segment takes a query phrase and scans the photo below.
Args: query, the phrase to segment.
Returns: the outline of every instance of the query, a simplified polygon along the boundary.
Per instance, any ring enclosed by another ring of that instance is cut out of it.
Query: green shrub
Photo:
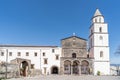
[[[100,76],[100,71],[97,71],[97,75]]]
[[[7,80],[3,77],[0,77],[0,80]]]

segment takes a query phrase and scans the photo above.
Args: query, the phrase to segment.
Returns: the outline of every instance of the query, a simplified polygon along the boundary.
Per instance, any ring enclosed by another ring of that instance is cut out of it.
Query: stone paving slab
[[[73,76],[69,75],[71,76],[67,75],[69,76],[65,75],[60,76],[62,75],[50,75],[48,76],[43,76],[29,77],[17,78],[7,79],[10,80],[120,80],[120,76],[90,76],[92,75],[88,76],[90,75],[86,76]]]

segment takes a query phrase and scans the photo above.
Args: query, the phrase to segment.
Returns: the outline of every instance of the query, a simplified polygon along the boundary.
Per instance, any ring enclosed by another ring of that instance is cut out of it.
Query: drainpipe
[[[40,74],[42,74],[41,65],[41,48],[40,51]]]
[[[8,68],[7,70],[8,62],[8,49],[6,49],[6,68],[5,77],[7,80],[7,74]]]

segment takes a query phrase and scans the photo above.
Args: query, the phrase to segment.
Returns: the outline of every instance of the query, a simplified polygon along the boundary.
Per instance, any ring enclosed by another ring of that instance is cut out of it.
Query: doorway
[[[72,65],[73,69],[73,74],[79,74],[79,61],[73,61],[73,67]]]
[[[58,74],[58,67],[57,66],[53,66],[51,70],[51,74]]]
[[[27,76],[28,72],[28,62],[26,61],[22,61],[20,65],[20,75],[23,76]]]

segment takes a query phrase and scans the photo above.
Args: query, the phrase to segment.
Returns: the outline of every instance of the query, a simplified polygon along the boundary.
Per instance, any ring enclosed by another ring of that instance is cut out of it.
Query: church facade
[[[92,23],[89,29],[90,29],[89,41],[89,45],[88,47],[87,44],[87,40],[79,37],[75,35],[65,38],[61,40],[61,47],[55,46],[37,46],[19,45],[0,45],[0,59],[1,63],[5,62],[13,64],[18,64],[19,68],[19,73],[21,76],[25,76],[33,74],[40,75],[42,74],[47,75],[52,74],[71,75],[86,75],[90,74],[92,75],[96,75],[99,73],[102,75],[109,75],[110,73],[110,69],[109,50],[109,40],[108,27],[107,23],[104,22],[104,18],[103,16],[98,9],[97,9],[92,19]]]
[[[61,70],[61,74],[80,74],[78,75],[85,74],[92,74],[92,71],[89,71],[93,69],[93,64],[92,66],[93,62],[93,58],[90,58],[87,51],[87,43],[85,39],[78,37],[73,35],[73,36],[63,39],[62,39],[61,43],[62,41],[62,51],[60,63],[61,68],[60,72]]]

